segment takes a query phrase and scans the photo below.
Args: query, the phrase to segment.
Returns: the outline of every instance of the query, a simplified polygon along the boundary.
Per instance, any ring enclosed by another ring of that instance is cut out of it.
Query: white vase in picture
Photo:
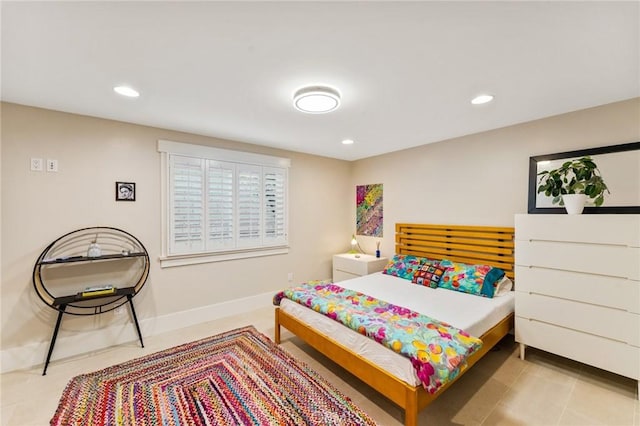
[[[582,214],[585,204],[587,196],[584,194],[563,194],[562,197],[567,213],[571,215]]]

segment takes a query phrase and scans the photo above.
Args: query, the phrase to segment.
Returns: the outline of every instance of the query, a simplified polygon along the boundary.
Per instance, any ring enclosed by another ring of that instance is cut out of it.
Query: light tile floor
[[[419,414],[420,425],[439,426],[470,425],[577,425],[640,426],[640,404],[637,399],[637,385],[635,381],[534,349],[527,349],[527,358],[524,362],[518,358],[517,345],[509,335],[498,345],[499,350],[491,351],[438,399]],[[77,357],[51,362],[46,376],[41,376],[41,367],[0,375],[0,424],[6,426],[47,425],[56,409],[59,398],[66,384],[73,376],[88,372],[231,329],[251,324],[268,336],[273,338],[273,308],[269,307],[248,314],[230,317],[146,338],[144,350],[133,342]],[[353,400],[381,425],[402,425],[402,414],[399,408],[288,332],[283,330],[283,347],[307,363]]]

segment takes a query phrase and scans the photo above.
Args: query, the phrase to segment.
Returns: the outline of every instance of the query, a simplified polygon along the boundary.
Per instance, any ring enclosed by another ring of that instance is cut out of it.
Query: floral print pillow
[[[389,262],[382,273],[409,280],[412,280],[413,276],[425,259],[411,255],[400,255],[396,254]]]
[[[443,258],[441,265],[447,268],[438,287],[441,288],[462,292],[490,298],[494,298],[495,284],[506,274],[501,269],[486,265],[473,265],[451,261]]]

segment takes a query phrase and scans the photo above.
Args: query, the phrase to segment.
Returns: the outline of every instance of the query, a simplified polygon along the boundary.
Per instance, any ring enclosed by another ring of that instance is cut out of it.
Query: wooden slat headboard
[[[472,264],[485,264],[503,269],[510,279],[515,280],[514,273],[514,228],[510,227],[416,224],[397,223],[396,228],[396,254],[408,254],[436,259],[445,259]]]

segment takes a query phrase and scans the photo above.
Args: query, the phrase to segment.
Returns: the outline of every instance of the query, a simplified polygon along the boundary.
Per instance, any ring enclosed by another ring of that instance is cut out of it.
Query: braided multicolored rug
[[[56,425],[149,425],[358,425],[375,425],[374,421],[330,384],[305,364],[294,358],[253,327],[249,326],[179,346],[91,373],[74,377],[66,386],[51,424]]]

